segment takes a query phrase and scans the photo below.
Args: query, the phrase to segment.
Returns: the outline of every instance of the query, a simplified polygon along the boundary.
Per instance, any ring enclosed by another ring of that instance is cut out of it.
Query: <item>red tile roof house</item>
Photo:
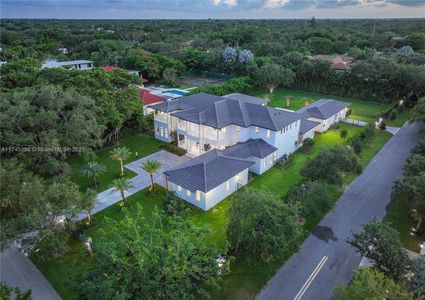
[[[140,100],[143,106],[143,114],[146,115],[153,111],[147,108],[151,105],[156,104],[161,102],[166,101],[166,98],[161,97],[157,95],[151,94],[148,90],[143,88],[139,88],[139,94]]]
[[[340,71],[342,72],[350,70],[353,63],[354,63],[355,59],[351,57],[344,55],[317,55],[312,57],[313,60],[319,60],[326,61],[330,63],[332,69],[336,71]]]

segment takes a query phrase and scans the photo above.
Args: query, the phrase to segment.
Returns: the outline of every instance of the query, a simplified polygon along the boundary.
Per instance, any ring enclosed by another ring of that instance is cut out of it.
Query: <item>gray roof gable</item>
[[[262,99],[257,98],[240,94],[232,94],[222,97],[201,93],[161,103],[151,106],[151,108],[171,113],[175,117],[195,123],[202,124],[216,128],[222,128],[231,124],[237,125],[243,127],[256,126],[277,131],[301,118],[298,114],[265,106],[258,103],[265,103]]]
[[[300,123],[300,133],[302,134],[306,133],[315,127],[321,124],[320,122],[317,122],[305,119],[302,119]]]
[[[211,190],[230,179],[241,172],[247,169],[255,163],[253,162],[238,158],[226,156],[220,151],[214,149],[187,162],[173,169],[164,172],[170,181],[194,192],[198,190],[203,192],[207,192]]]
[[[262,139],[250,139],[246,141],[238,143],[234,145],[223,150],[223,154],[227,156],[235,157],[245,159],[249,157],[256,157],[262,159],[268,156],[279,149],[269,144]]]
[[[343,102],[331,99],[321,99],[317,101],[298,110],[296,112],[300,114],[305,118],[312,117],[320,119],[327,119],[332,116],[339,112],[350,105],[350,103]]]

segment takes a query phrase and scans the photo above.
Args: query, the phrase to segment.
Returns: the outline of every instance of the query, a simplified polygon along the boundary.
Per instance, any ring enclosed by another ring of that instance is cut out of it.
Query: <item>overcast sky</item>
[[[239,18],[310,18],[314,16],[318,18],[398,18],[425,17],[425,0],[0,0],[1,10],[0,14],[2,18],[55,18],[76,19],[80,18],[89,19],[154,19],[163,18],[170,19]]]

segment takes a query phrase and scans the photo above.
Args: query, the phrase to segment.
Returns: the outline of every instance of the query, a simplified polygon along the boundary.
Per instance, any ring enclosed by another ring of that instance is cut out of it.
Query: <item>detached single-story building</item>
[[[181,198],[190,203],[206,211],[237,190],[248,183],[248,170],[255,162],[244,159],[226,156],[221,150],[214,149],[206,153],[190,160],[173,169],[164,172],[166,179],[168,190],[173,191]]]
[[[73,70],[83,70],[92,69],[94,66],[94,61],[88,60],[82,60],[64,61],[60,62],[55,60],[48,60],[43,63],[42,67],[45,68],[63,68]]]
[[[323,132],[329,129],[330,126],[343,120],[346,116],[347,110],[350,103],[342,102],[336,100],[330,99],[321,99],[296,111],[297,113],[301,115],[303,119],[320,123],[318,126],[314,127],[314,130],[318,132]]]

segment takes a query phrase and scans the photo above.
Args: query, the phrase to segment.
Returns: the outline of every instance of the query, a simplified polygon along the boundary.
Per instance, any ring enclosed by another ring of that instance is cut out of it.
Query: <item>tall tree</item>
[[[87,164],[81,171],[85,176],[90,177],[93,179],[93,183],[96,190],[97,188],[97,182],[96,177],[100,175],[106,171],[106,167],[102,164],[99,163],[95,161],[91,161],[87,163]]]
[[[365,267],[356,270],[353,278],[347,287],[340,283],[334,290],[334,300],[361,300],[368,299],[373,300],[388,299],[409,300],[413,299],[412,295],[400,285],[396,283],[390,278],[386,277],[385,274],[372,268],[365,268]]]
[[[123,161],[127,160],[130,157],[131,153],[125,146],[121,147],[118,147],[113,149],[110,153],[111,158],[120,162],[121,177],[122,176],[124,175],[124,168]]]
[[[79,205],[81,195],[77,185],[66,179],[54,180],[47,185],[41,178],[25,171],[21,164],[17,163],[16,159],[2,161],[0,175],[2,179],[0,183],[1,190],[0,197],[3,206],[1,212],[0,249],[7,248],[11,242],[17,240],[23,249],[29,252],[38,249],[37,255],[43,258],[64,254],[68,247],[68,241],[73,224],[70,220],[82,210]]]
[[[227,264],[221,268],[217,263],[216,259],[221,255],[226,253],[226,249],[220,248],[212,241],[210,232],[204,228],[199,228],[182,218],[168,218],[157,211],[153,212],[152,216],[145,220],[141,205],[137,206],[132,215],[125,213],[124,217],[117,221],[107,218],[106,227],[99,230],[94,254],[98,262],[92,271],[88,273],[81,286],[80,299],[193,299],[197,297],[206,298],[213,287],[217,287],[220,278],[217,274],[226,274],[228,269]]]
[[[421,258],[415,260],[412,265],[412,273],[414,274],[412,278],[411,279],[411,284],[412,290],[415,295],[418,299],[424,299],[425,297],[425,257],[422,256]]]
[[[422,97],[419,101],[411,111],[409,122],[413,123],[414,122],[425,121],[425,97]]]
[[[404,274],[409,263],[407,255],[400,242],[399,233],[388,224],[380,222],[375,219],[368,224],[363,225],[363,232],[359,233],[353,233],[353,238],[348,240],[348,243],[354,247],[361,255],[367,257],[378,269],[387,274],[396,280],[400,279]]]
[[[295,78],[295,74],[289,69],[285,69],[285,68],[279,65],[275,64],[266,64],[258,69],[255,75],[256,79],[269,90],[269,93],[272,94],[277,87],[282,86],[288,86],[293,83]]]
[[[132,188],[133,188],[133,186],[129,179],[125,178],[119,178],[112,181],[112,186],[115,190],[116,191],[120,193],[122,200],[123,205],[130,206],[126,199],[125,194],[125,192]]]
[[[153,175],[158,172],[161,167],[161,163],[159,161],[155,160],[145,160],[142,164],[141,166],[143,170],[144,170],[150,174],[151,183],[150,187],[150,191],[154,191],[154,184]]]
[[[26,162],[29,168],[43,174],[57,174],[65,168],[65,159],[72,153],[88,152],[100,145],[101,126],[97,122],[95,113],[96,109],[92,100],[79,94],[73,90],[65,90],[56,86],[45,85],[25,89],[21,91],[11,92],[3,95],[1,108],[0,129],[2,137],[2,146],[11,148],[24,149],[18,152],[2,153],[2,155],[13,155]]]
[[[287,204],[268,193],[254,189],[247,188],[237,194],[232,205],[229,210],[229,223],[227,227],[227,235],[231,246],[237,254],[246,254],[250,260],[268,260],[274,257],[278,257],[290,251],[296,250],[298,244],[298,240],[301,236],[302,230],[299,220],[299,209],[297,205],[291,205]]]

